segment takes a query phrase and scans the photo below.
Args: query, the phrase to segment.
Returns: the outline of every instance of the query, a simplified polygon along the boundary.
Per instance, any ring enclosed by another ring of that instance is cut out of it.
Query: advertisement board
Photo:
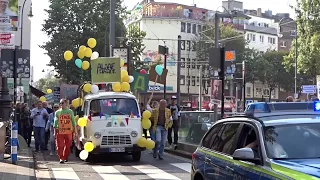
[[[0,31],[3,32],[17,31],[18,27],[18,17],[19,13],[18,12],[18,0],[0,0]]]

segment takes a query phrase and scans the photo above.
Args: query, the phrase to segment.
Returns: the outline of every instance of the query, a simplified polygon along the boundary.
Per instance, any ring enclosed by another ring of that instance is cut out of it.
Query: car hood
[[[272,166],[272,169],[276,171],[287,171],[286,168],[299,172],[296,175],[297,177],[301,176],[298,174],[302,173],[307,174],[318,178],[310,178],[313,179],[319,179],[320,177],[320,158],[315,158],[317,159],[297,159],[291,160],[293,159],[287,160],[272,160],[272,164],[278,165],[279,166],[284,167],[283,169],[275,166]],[[291,175],[294,176],[296,176],[291,173],[295,173],[289,170]]]

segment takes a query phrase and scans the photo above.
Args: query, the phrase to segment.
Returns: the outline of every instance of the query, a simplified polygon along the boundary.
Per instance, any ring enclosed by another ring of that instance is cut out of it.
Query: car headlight
[[[136,131],[132,131],[131,134],[132,137],[137,137],[138,136],[138,132]]]
[[[100,132],[96,132],[95,134],[94,132],[94,136],[97,140],[98,139],[101,137],[101,133]]]

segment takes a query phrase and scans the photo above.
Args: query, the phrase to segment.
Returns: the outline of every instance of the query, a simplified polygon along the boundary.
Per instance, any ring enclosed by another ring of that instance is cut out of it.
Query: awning
[[[30,85],[29,86],[30,90],[32,94],[38,97],[44,96],[46,94],[36,88]]]

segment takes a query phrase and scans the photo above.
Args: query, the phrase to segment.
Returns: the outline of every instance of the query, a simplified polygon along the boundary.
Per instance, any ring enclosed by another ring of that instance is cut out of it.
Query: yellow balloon
[[[79,47],[79,51],[84,51],[86,48],[86,46],[82,45]]]
[[[129,75],[124,75],[126,76],[122,76],[121,79],[122,82],[128,82],[129,84],[130,79]]]
[[[128,92],[130,89],[130,84],[128,82],[125,82],[121,83],[121,90],[125,92]]]
[[[73,55],[73,53],[72,52],[68,50],[69,51],[65,51],[64,54],[64,58],[66,61],[70,61],[72,59]]]
[[[47,89],[47,94],[51,94],[52,92],[52,90],[51,89]]]
[[[85,127],[87,124],[87,119],[86,119],[82,117],[83,118],[79,118],[78,121],[78,125],[81,127]]]
[[[113,91],[116,92],[120,92],[121,90],[121,85],[118,81],[116,84],[115,82],[112,86]]]
[[[138,146],[144,148],[142,147],[146,147],[147,140],[145,139],[147,138],[141,137],[137,142],[137,144]]]
[[[94,48],[95,47],[97,42],[96,43],[96,39],[92,38],[89,38],[87,42],[87,43],[90,48]]]
[[[90,58],[92,54],[92,49],[90,48],[86,48],[84,52],[86,57]]]
[[[149,129],[151,126],[151,121],[148,119],[143,119],[142,121],[142,125],[143,129]]]
[[[47,99],[43,96],[42,96],[38,99],[42,102],[45,102],[46,100]]]
[[[151,115],[151,112],[147,110],[145,110],[142,115],[143,119],[150,119]]]
[[[88,152],[92,152],[94,148],[94,144],[91,142],[86,142],[84,146],[84,150]]]
[[[85,56],[85,50],[79,50],[77,54],[80,59],[83,59]]]
[[[80,98],[77,98],[71,101],[73,102],[71,103],[74,108],[78,108],[78,107],[82,106],[83,102],[84,101]]]
[[[120,61],[120,67],[123,67],[125,63],[125,62],[122,58]]]
[[[82,64],[82,69],[85,70],[89,69],[90,65],[91,64],[87,61],[83,61]]]
[[[151,140],[147,140],[145,144],[146,149],[148,150],[152,150],[155,146],[155,142]]]
[[[79,118],[79,115],[76,115],[75,118],[76,123],[77,122]]]
[[[127,70],[121,70],[121,77],[128,75],[128,74]]]
[[[91,90],[92,85],[88,83],[83,86],[83,90],[87,93],[89,93]]]

